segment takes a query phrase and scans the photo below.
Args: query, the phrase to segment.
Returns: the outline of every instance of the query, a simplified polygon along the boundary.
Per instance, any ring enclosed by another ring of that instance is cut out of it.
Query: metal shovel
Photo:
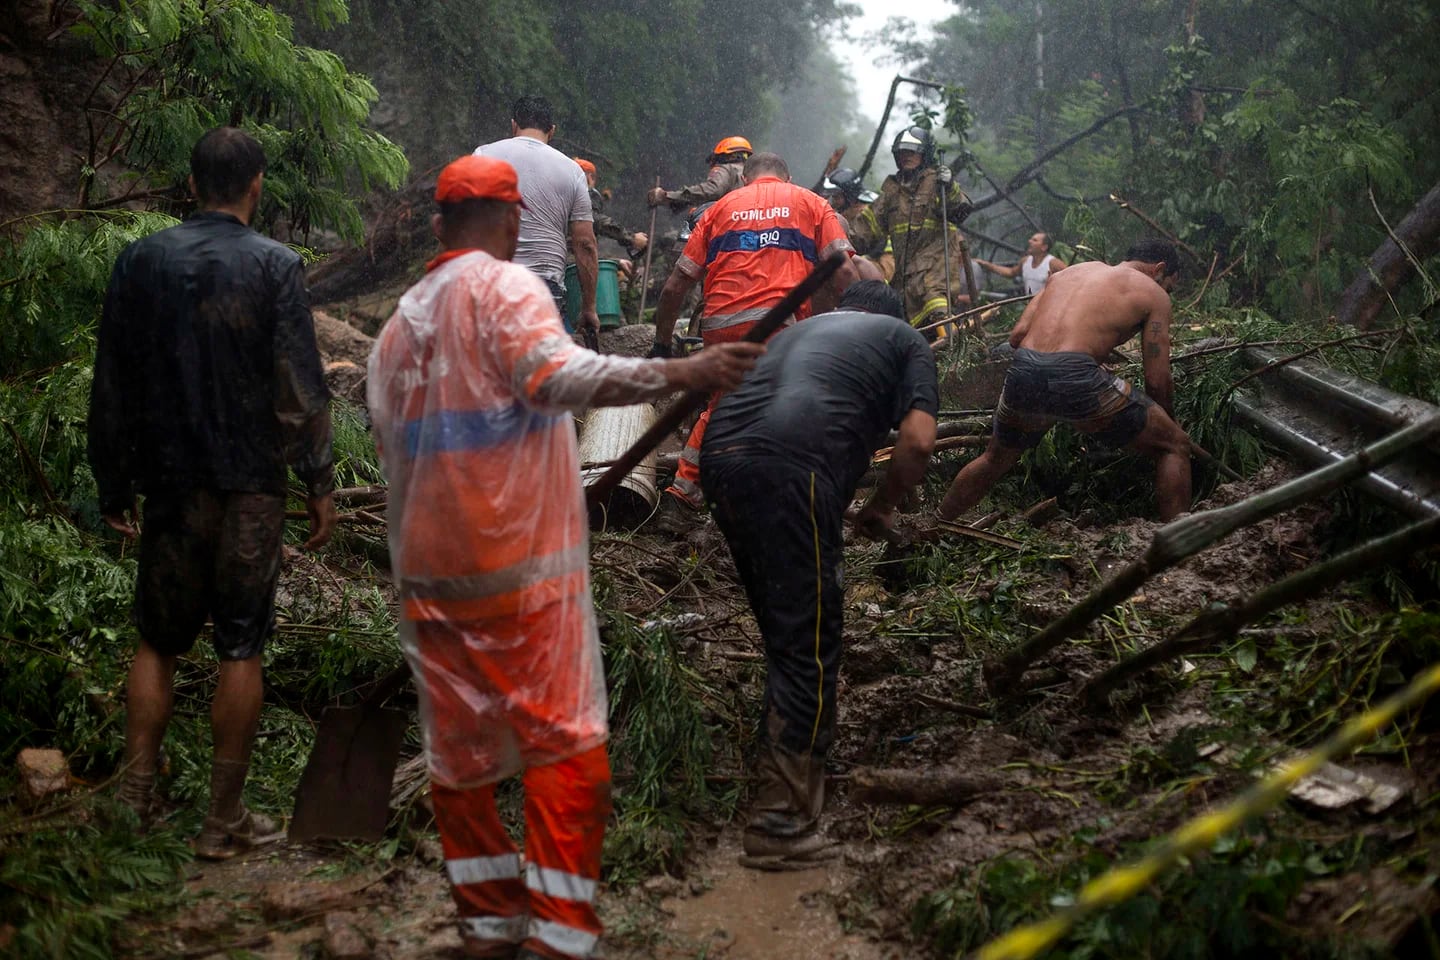
[[[383,677],[358,705],[351,707],[328,707],[323,711],[320,728],[296,792],[294,813],[288,829],[288,840],[297,843],[321,839],[380,840],[388,822],[392,783],[404,736],[411,717],[410,711],[382,707],[383,702],[403,688],[412,674],[408,665],[403,664]]]

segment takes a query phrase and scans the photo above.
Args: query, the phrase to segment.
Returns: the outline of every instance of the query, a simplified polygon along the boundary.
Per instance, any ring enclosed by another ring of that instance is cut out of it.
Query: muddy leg
[[[128,675],[125,744],[125,773],[119,793],[120,799],[134,810],[144,824],[150,817],[160,747],[173,711],[173,681],[177,657],[163,655],[142,640]]]
[[[967,464],[955,478],[940,505],[939,514],[942,519],[953,520],[973,508],[1016,463],[1024,451],[1019,448],[1005,446],[992,436],[986,449],[981,455]]]
[[[1191,471],[1189,437],[1159,405],[1148,408],[1145,427],[1130,445],[1134,449],[1151,457],[1156,463],[1157,502],[1161,521],[1168,521],[1189,510],[1191,505]]]

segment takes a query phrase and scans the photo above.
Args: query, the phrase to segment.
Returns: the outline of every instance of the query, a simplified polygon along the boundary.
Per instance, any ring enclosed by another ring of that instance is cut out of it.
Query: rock
[[[363,369],[367,363],[375,340],[349,324],[322,311],[313,311],[313,317],[317,341],[320,351],[327,362],[348,361]]]
[[[1404,797],[1409,789],[1408,775],[1400,770],[1361,772],[1327,762],[1315,773],[1301,779],[1290,790],[1290,795],[1298,801],[1320,810],[1339,810],[1358,803],[1367,815],[1379,815]]]
[[[415,851],[417,857],[424,862],[439,866],[444,864],[445,860],[443,848],[439,841],[427,838],[416,842]]]
[[[643,882],[642,886],[645,891],[653,895],[663,898],[671,897],[681,892],[682,884],[680,880],[667,874],[660,874],[650,878]]]
[[[68,790],[71,783],[68,765],[63,753],[57,749],[43,748],[28,748],[20,751],[16,763],[18,778],[18,793],[22,806],[34,808],[50,797]]]
[[[654,341],[655,329],[652,324],[631,324],[608,330],[602,330],[599,336],[600,352],[604,354],[644,358],[648,354]]]
[[[342,911],[329,913],[325,917],[325,932],[323,940],[323,955],[334,960],[368,960],[372,955],[371,945],[369,939],[360,927],[360,914]]]
[[[347,360],[325,362],[323,373],[325,381],[333,396],[363,405],[366,398],[367,368]]]
[[[367,899],[362,890],[370,884],[372,878],[361,876],[333,882],[315,881],[281,881],[268,884],[261,890],[261,912],[268,921],[280,921],[350,909],[360,905]]]

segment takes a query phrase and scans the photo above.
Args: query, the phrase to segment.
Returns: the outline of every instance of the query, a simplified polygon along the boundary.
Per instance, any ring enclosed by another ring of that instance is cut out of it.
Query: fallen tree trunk
[[[1400,222],[1375,252],[1362,270],[1342,294],[1337,309],[1337,321],[1367,330],[1372,328],[1395,291],[1414,274],[1416,261],[1423,261],[1440,250],[1440,184],[1436,184]]]
[[[877,804],[899,804],[929,806],[962,806],[976,799],[1003,790],[1003,781],[995,778],[979,776],[943,768],[923,770],[862,768],[852,772],[850,779],[851,796],[861,802]]]

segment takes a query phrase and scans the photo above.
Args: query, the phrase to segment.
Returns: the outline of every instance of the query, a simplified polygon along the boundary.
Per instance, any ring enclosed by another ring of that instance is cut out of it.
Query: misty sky
[[[838,39],[832,42],[833,48],[841,60],[849,64],[855,79],[860,113],[868,119],[876,120],[884,105],[891,81],[900,69],[897,65],[875,66],[874,61],[881,51],[877,49],[868,49],[859,41],[864,35],[880,30],[891,16],[903,16],[915,21],[923,37],[933,24],[954,14],[958,10],[953,0],[910,0],[902,5],[890,0],[857,0],[864,13],[850,23],[848,32],[853,39],[849,41]]]

